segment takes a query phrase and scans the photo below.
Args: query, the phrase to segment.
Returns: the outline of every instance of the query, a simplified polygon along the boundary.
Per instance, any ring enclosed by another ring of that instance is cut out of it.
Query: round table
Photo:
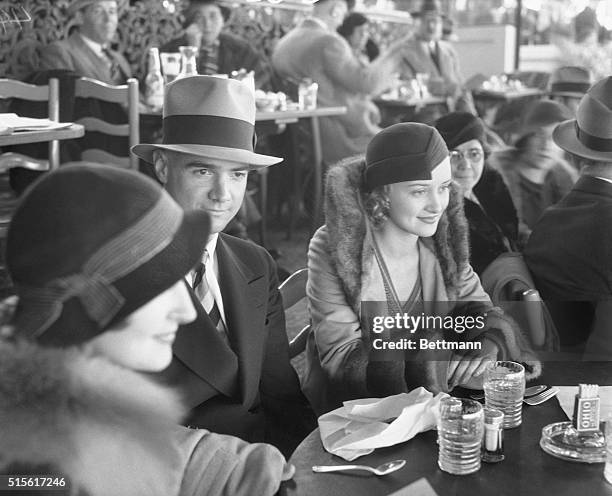
[[[567,420],[557,400],[553,399],[538,406],[524,406],[522,426],[504,432],[505,461],[495,464],[482,464],[481,471],[465,476],[454,476],[441,471],[437,464],[438,449],[436,431],[423,432],[411,440],[395,446],[376,450],[371,454],[350,463],[323,450],[318,429],[312,432],[297,448],[290,460],[296,466],[296,473],[292,481],[283,484],[280,494],[288,496],[344,496],[368,496],[387,495],[425,476],[439,496],[452,495],[506,495],[510,496],[549,495],[612,495],[612,486],[603,479],[604,464],[584,464],[560,460],[545,453],[539,446],[541,428],[550,423]],[[534,382],[551,385],[576,385],[580,383],[596,383],[602,385],[612,385],[612,362],[546,362],[542,377]],[[376,466],[384,462],[397,459],[407,459],[407,465],[395,473],[382,477],[341,473],[318,474],[312,472],[312,465],[335,465],[354,463]]]

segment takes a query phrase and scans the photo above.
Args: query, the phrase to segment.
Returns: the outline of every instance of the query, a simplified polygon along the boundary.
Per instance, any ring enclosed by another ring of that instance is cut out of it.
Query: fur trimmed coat
[[[77,349],[48,349],[29,343],[0,341],[0,474],[52,474],[68,478],[74,494],[92,496],[253,495],[272,495],[278,491],[285,460],[276,448],[263,444],[249,444],[235,437],[213,434],[208,431],[187,429],[177,424],[182,413],[170,406],[178,403],[173,394],[151,382],[142,375],[115,365],[103,359],[89,356]]]
[[[429,352],[421,350],[418,358],[404,361],[370,361],[368,355],[370,351],[369,338],[362,330],[361,305],[363,293],[379,295],[378,300],[385,300],[384,288],[372,288],[371,283],[378,270],[373,251],[372,228],[365,215],[362,178],[365,165],[363,160],[349,159],[329,169],[326,185],[326,224],[316,232],[309,246],[308,261],[309,275],[307,289],[312,326],[307,345],[307,365],[302,387],[318,414],[340,406],[343,400],[361,397],[392,395],[423,385],[433,392],[448,391],[447,370],[451,350]],[[513,321],[491,302],[469,264],[468,229],[459,192],[452,188],[449,206],[441,218],[435,235],[431,238],[421,238],[418,243],[423,302],[430,302],[429,308],[439,312],[440,305],[456,315],[486,315],[485,329],[467,331],[459,337],[429,331],[419,337],[471,340],[492,339],[499,348],[500,357],[526,362],[528,378],[537,377],[542,367]]]

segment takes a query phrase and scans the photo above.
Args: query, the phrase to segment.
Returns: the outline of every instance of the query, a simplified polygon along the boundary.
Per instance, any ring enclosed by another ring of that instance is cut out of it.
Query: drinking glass
[[[174,80],[178,75],[180,71],[181,63],[181,54],[177,52],[175,53],[165,53],[161,52],[160,55],[162,69],[166,84]]]
[[[468,474],[478,471],[481,465],[481,446],[484,429],[484,420],[483,407],[479,402],[468,399],[448,397],[443,399],[440,403],[440,414],[437,427],[438,431],[439,455],[438,464],[441,470],[452,474],[461,475]]]
[[[178,78],[186,77],[190,76],[197,75],[197,70],[196,57],[199,49],[195,46],[180,46],[179,48],[181,55],[181,69],[177,77]]]
[[[485,403],[487,407],[496,408],[500,410],[504,413],[504,418],[503,425],[504,429],[516,427],[520,425],[522,421],[522,403],[525,390],[525,369],[521,364],[509,361],[498,361],[493,363],[485,370],[483,387],[485,395]]]

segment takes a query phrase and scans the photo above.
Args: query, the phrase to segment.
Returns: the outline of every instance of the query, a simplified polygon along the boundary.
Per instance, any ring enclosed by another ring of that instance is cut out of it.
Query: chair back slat
[[[129,136],[129,124],[112,124],[95,117],[83,117],[75,122],[82,125],[89,131],[94,132],[99,132],[115,136]]]
[[[3,78],[4,79],[0,79],[0,98],[17,98],[32,101],[49,101],[49,86],[46,85],[42,86],[38,86],[15,80]]]
[[[47,85],[38,86],[11,79],[2,78],[0,81],[0,98],[15,98],[29,101],[40,102],[48,101],[48,118],[53,121],[59,122],[59,80],[56,78],[50,78]],[[60,163],[59,142],[58,140],[49,141],[48,148],[48,169],[54,169],[58,168]],[[12,159],[7,163],[16,164],[18,161]],[[35,159],[36,164],[41,160]],[[28,159],[23,159],[25,164]]]
[[[87,149],[82,154],[82,161],[104,164],[127,169],[131,168],[131,162],[129,157],[117,156],[101,149]]]
[[[116,103],[127,103],[127,97],[128,85],[110,85],[91,78],[83,77],[76,80],[75,91],[75,97],[86,98],[93,98]]]
[[[119,104],[127,108],[128,118],[128,124],[112,124],[95,117],[83,117],[77,122],[83,125],[87,131],[95,131],[114,136],[128,136],[129,148],[139,143],[139,113],[138,109],[139,99],[138,81],[134,78],[128,79],[127,84],[114,86],[89,78],[79,78],[75,85],[75,96],[81,98],[93,98],[107,102]],[[128,148],[126,157],[118,157],[109,153],[104,154],[109,157],[113,157],[112,161],[105,163],[120,164],[127,162],[129,168],[138,169],[138,159]],[[86,149],[82,154],[83,160],[91,160],[91,156]],[[94,152],[98,156],[101,149]]]
[[[278,287],[283,301],[283,306],[285,310],[289,309],[301,300],[306,297],[306,285],[308,277],[308,269],[304,268],[298,270],[292,274]]]

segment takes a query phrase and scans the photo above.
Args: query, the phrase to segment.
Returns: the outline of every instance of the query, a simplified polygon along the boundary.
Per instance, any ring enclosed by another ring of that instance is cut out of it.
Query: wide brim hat
[[[113,326],[181,280],[201,260],[211,227],[208,216],[204,211],[186,212],[154,181],[139,173],[97,164],[67,166],[44,176],[27,191],[15,212],[8,231],[6,250],[7,267],[19,297],[19,303],[13,323],[18,333],[47,345],[70,346],[90,340]]]
[[[553,130],[553,139],[557,145],[566,151],[576,156],[595,161],[612,162],[612,77],[608,77],[593,85],[580,102],[576,114],[576,119],[571,119],[561,123]]]
[[[161,144],[140,144],[132,147],[131,152],[149,163],[153,163],[153,153],[157,148],[248,165],[250,169],[258,169],[282,162],[282,158],[255,153],[255,118],[256,114],[255,97],[253,86],[247,82],[210,76],[199,75],[177,79],[165,86],[163,113],[163,136]]]
[[[565,66],[559,68],[554,71],[551,77],[550,88],[550,96],[565,96],[577,98],[582,98],[586,93],[592,84],[591,74],[587,68],[576,66]]]
[[[102,0],[73,0],[70,4],[67,9],[67,13],[72,16],[73,15],[80,10],[92,4],[93,4],[98,2]],[[121,10],[128,4],[128,0],[116,0],[118,8]]]
[[[447,18],[446,14],[443,12],[440,4],[438,0],[423,0],[420,7],[418,11],[411,12],[411,16],[414,18],[418,18],[426,16],[431,14],[436,15],[442,18]]]

